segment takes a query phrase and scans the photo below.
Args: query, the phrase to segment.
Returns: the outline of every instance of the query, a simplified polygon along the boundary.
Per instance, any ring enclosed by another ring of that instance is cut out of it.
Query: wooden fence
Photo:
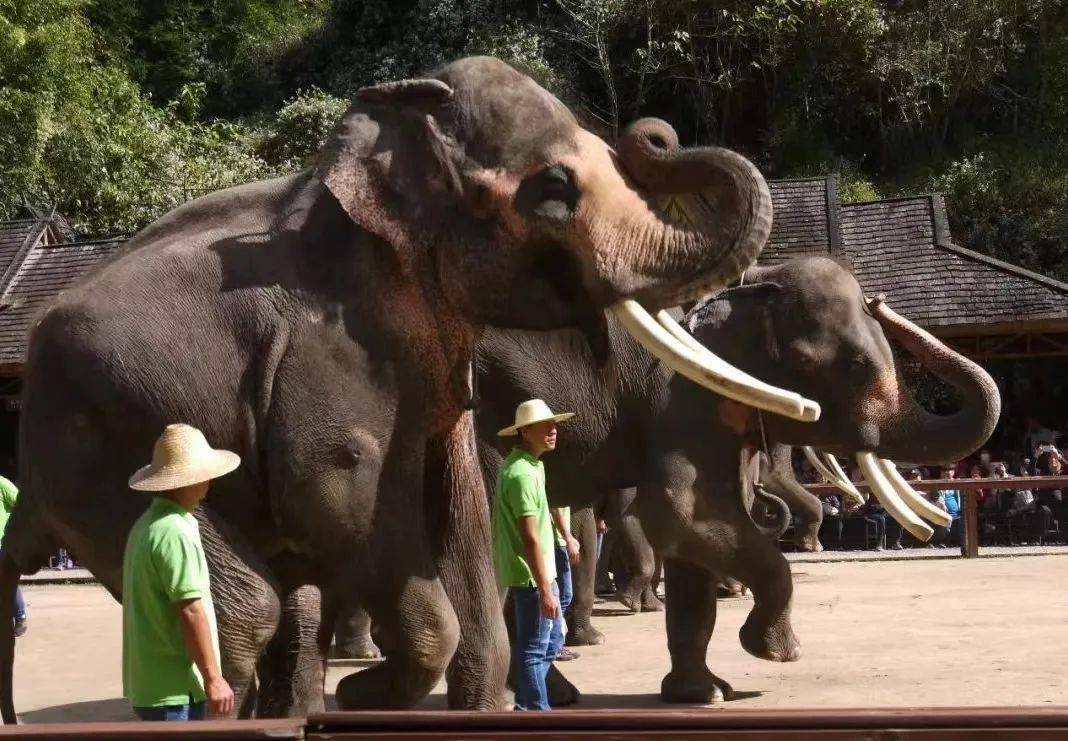
[[[1056,477],[1029,477],[961,479],[928,479],[908,482],[912,488],[924,492],[947,489],[955,489],[964,493],[964,524],[961,551],[963,557],[974,558],[979,556],[978,535],[978,506],[975,494],[977,490],[1006,489],[1028,489],[1047,488],[1068,490],[1068,476]],[[826,496],[841,493],[833,484],[810,484],[803,487],[817,496]],[[863,490],[868,488],[865,483],[856,483],[857,488]]]

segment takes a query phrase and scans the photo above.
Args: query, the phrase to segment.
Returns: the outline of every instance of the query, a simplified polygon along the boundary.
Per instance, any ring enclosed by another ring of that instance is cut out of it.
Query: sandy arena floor
[[[741,649],[735,636],[752,604],[748,599],[721,601],[717,629],[708,657],[714,672],[731,682],[740,696],[729,707],[1036,705],[1064,703],[1068,676],[1068,558],[1061,556],[903,562],[793,564],[796,582],[794,624],[804,650],[801,662],[781,666],[752,658]],[[26,587],[31,630],[18,641],[15,675],[16,705],[24,722],[127,719],[133,717],[121,695],[121,609],[101,587],[80,585]],[[668,665],[662,614],[625,615],[614,602],[597,605],[595,623],[609,638],[604,646],[581,648],[581,659],[560,666],[585,695],[582,707],[658,706],[657,690]],[[331,666],[327,683],[328,693],[353,666]],[[426,700],[427,707],[444,707],[440,692]]]

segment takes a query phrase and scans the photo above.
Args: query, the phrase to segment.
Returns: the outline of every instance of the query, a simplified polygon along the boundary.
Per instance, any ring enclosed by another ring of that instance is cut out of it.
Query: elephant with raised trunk
[[[541,333],[489,330],[479,345],[479,409],[476,420],[483,456],[492,461],[499,457],[493,432],[505,424],[517,400],[539,396],[552,406],[578,412],[561,430],[557,450],[546,458],[547,490],[553,505],[589,506],[608,491],[637,486],[635,506],[646,536],[665,561],[667,634],[672,667],[660,690],[667,701],[704,702],[730,696],[730,686],[707,669],[706,654],[716,616],[716,587],[719,575],[736,578],[753,590],[754,606],[739,634],[743,647],[755,656],[776,661],[796,661],[801,650],[790,623],[792,583],[788,564],[776,545],[752,521],[749,510],[756,452],[774,444],[807,446],[857,458],[882,477],[873,490],[891,513],[921,538],[931,531],[912,511],[935,518],[886,471],[888,457],[928,463],[960,458],[978,448],[990,436],[1000,411],[1000,397],[992,380],[982,369],[875,300],[868,300],[850,271],[828,258],[803,258],[772,267],[755,267],[746,272],[746,285],[723,290],[690,312],[684,323],[704,349],[769,382],[788,385],[821,405],[819,420],[793,419],[729,400],[671,372],[613,321],[608,326],[610,361],[598,370],[578,334],[569,330]],[[928,369],[961,392],[961,411],[945,417],[928,414],[908,395],[889,342],[895,339]],[[558,698],[569,699],[570,691],[554,676]]]
[[[734,279],[754,261],[770,232],[771,196],[758,170],[741,156],[718,148],[679,149],[670,125],[649,118],[632,125],[615,151],[579,125],[565,106],[529,78],[496,59],[475,57],[456,61],[421,79],[388,82],[360,90],[311,170],[209,194],[168,213],[133,237],[123,251],[63,294],[39,317],[30,339],[19,446],[22,492],[5,539],[0,574],[3,595],[13,593],[19,574],[35,572],[60,545],[72,551],[120,601],[122,551],[126,532],[148,502],[124,485],[165,424],[181,420],[202,429],[212,444],[239,452],[244,465],[214,487],[199,517],[212,576],[224,671],[245,713],[302,714],[322,708],[323,654],[319,625],[332,625],[340,605],[358,601],[387,632],[391,649],[385,662],[341,681],[337,699],[343,708],[412,706],[446,673],[451,707],[501,708],[508,651],[490,559],[487,506],[468,409],[475,346],[485,326],[541,330],[577,326],[601,357],[607,345],[604,309],[620,303],[630,317],[688,300]],[[11,697],[12,633],[7,629],[2,644],[3,720],[15,721]]]

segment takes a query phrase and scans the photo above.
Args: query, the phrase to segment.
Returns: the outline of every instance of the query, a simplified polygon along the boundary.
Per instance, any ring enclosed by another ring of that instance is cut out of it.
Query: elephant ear
[[[361,89],[334,132],[321,149],[314,173],[326,186],[349,216],[360,226],[396,246],[412,244],[415,230],[426,221],[428,204],[441,202],[440,194],[459,193],[461,183],[456,169],[462,152],[448,132],[451,128],[453,89],[443,82],[435,79],[410,79],[379,84]]]

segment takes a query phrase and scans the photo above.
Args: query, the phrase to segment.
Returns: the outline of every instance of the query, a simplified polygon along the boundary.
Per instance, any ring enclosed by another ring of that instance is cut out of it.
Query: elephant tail
[[[4,724],[17,724],[13,700],[13,669],[15,644],[14,621],[14,603],[22,572],[9,554],[0,551],[0,715]]]
[[[792,514],[788,506],[783,499],[770,493],[760,483],[754,483],[753,488],[755,496],[761,499],[770,510],[776,514],[776,523],[772,526],[767,526],[755,522],[756,526],[765,536],[774,541],[780,539],[792,522]]]

